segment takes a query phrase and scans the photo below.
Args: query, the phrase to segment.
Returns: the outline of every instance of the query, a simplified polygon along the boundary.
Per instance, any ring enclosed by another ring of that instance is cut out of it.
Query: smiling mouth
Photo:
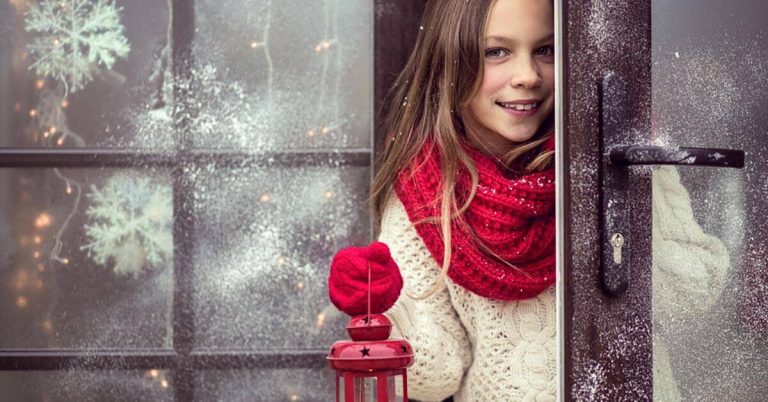
[[[497,100],[496,104],[504,108],[519,111],[528,111],[536,109],[540,106],[541,102],[528,103],[524,104],[520,103],[512,103],[498,102]]]

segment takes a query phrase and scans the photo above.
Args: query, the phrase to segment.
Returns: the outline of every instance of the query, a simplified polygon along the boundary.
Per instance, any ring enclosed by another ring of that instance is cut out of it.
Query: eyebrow
[[[493,35],[486,37],[486,42],[495,41],[501,42],[507,44],[516,42],[514,40],[504,36]],[[554,40],[554,33],[545,36],[535,41],[537,43],[546,42]]]

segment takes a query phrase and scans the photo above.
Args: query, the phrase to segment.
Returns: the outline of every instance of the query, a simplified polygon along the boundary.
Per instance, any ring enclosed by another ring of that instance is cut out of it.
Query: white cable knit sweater
[[[408,371],[408,396],[423,401],[440,401],[454,394],[455,402],[516,401],[556,401],[556,304],[554,286],[534,298],[521,301],[504,302],[489,299],[473,294],[446,278],[446,285],[440,292],[425,300],[411,300],[406,293],[421,294],[432,288],[440,269],[414,228],[400,200],[394,196],[385,209],[379,239],[388,245],[404,279],[404,289],[395,305],[386,313],[394,324],[394,336],[407,338],[415,350],[415,363]],[[727,251],[720,240],[703,232],[693,216],[688,193],[680,182],[676,169],[664,167],[654,172],[653,223],[653,305],[655,326],[665,320],[699,316],[715,302],[720,294],[729,264]],[[678,401],[680,395],[664,345],[654,333],[654,401]]]
[[[385,209],[379,240],[387,244],[403,275],[404,287],[401,297],[387,313],[394,325],[394,337],[402,336],[408,339],[415,351],[415,363],[408,371],[408,396],[423,401],[440,401],[452,395],[456,402],[483,401],[518,401],[547,402],[556,400],[556,312],[554,287],[547,289],[536,298],[520,301],[507,302],[492,300],[472,293],[448,280],[440,292],[425,300],[411,300],[405,293],[421,294],[432,288],[440,269],[409,220],[403,205],[397,198],[393,198]]]

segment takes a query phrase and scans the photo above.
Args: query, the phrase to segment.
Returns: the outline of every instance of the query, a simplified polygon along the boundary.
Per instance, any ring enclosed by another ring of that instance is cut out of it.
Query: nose
[[[533,58],[529,57],[520,57],[512,63],[512,69],[509,84],[514,88],[524,88],[526,89],[538,87],[542,81],[541,75],[539,74],[538,67]]]

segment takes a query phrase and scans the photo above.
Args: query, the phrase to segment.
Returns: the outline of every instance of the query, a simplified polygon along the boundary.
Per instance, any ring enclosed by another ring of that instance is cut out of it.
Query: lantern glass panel
[[[374,402],[378,400],[376,398],[377,394],[377,385],[378,385],[376,377],[355,377],[354,380],[354,393],[355,395],[354,402]]]

